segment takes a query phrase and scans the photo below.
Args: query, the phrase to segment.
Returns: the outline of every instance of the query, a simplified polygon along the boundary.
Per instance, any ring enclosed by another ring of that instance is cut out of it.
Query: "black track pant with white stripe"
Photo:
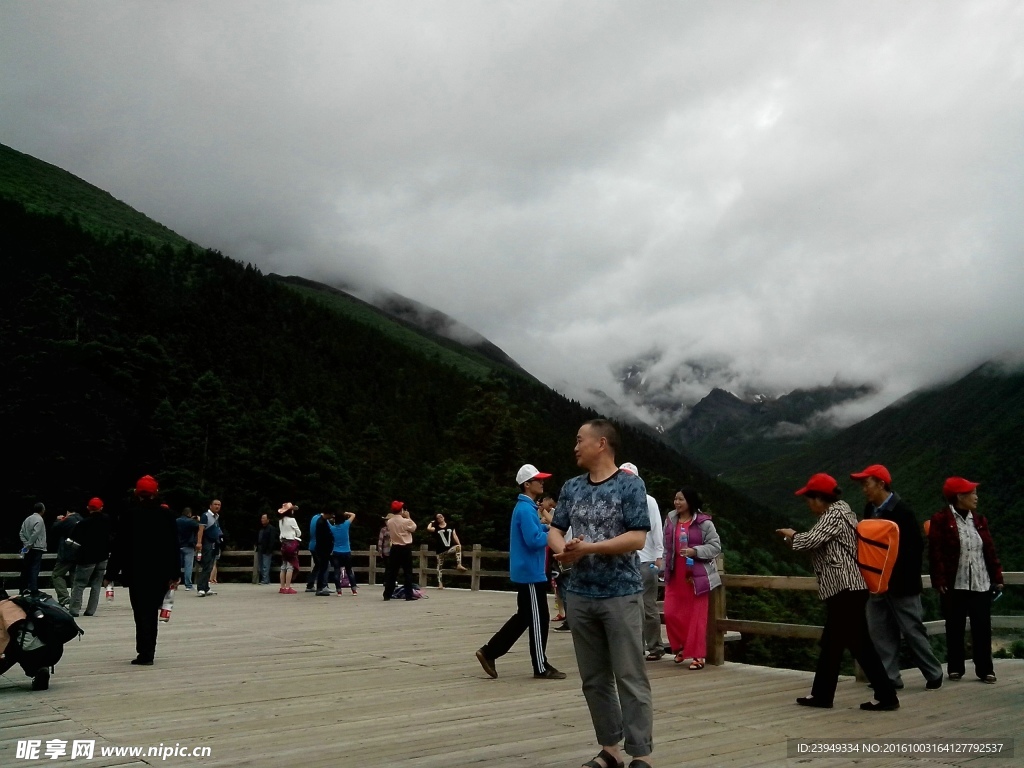
[[[535,674],[542,674],[546,668],[546,646],[548,634],[549,614],[546,594],[547,582],[525,584],[517,584],[518,595],[517,602],[518,610],[482,648],[484,654],[491,662],[506,654],[525,631],[529,630],[531,660]]]

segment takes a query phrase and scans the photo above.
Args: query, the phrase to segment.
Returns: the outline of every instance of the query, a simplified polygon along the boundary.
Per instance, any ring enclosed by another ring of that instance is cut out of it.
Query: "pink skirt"
[[[674,653],[684,652],[684,658],[705,658],[707,654],[706,649],[706,635],[708,615],[708,594],[695,596],[693,583],[689,579],[691,575],[691,569],[685,566],[685,561],[680,558],[670,580],[666,585],[664,604],[664,615],[667,634],[670,645]]]

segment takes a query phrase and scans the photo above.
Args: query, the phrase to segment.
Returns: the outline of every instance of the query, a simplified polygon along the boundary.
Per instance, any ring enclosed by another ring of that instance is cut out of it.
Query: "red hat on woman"
[[[825,473],[818,473],[811,476],[804,487],[795,492],[795,495],[801,496],[811,492],[817,492],[831,495],[835,494],[838,484],[834,478]]]
[[[401,512],[405,505],[403,501],[395,500],[390,504],[392,512]]]
[[[90,511],[97,511],[103,509],[104,505],[101,499],[97,497],[93,497],[87,504],[87,509]]]
[[[950,477],[945,480],[942,491],[944,496],[948,496],[973,492],[981,483],[972,482],[961,477]]]

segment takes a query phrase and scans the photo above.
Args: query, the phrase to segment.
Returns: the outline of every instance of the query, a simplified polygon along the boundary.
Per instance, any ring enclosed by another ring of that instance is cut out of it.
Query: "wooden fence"
[[[726,611],[728,589],[761,589],[817,591],[816,577],[726,574],[723,559],[719,558],[718,564],[724,588],[714,590],[709,597],[709,617],[707,633],[707,662],[719,666],[725,662],[725,644],[728,638],[736,639],[742,634],[815,640],[821,636],[822,626],[733,619],[728,618]],[[463,551],[464,563],[469,570],[444,569],[443,573],[448,586],[466,586],[475,591],[480,589],[483,578],[507,579],[509,575],[507,565],[509,553],[500,551],[486,550],[477,544]],[[257,584],[259,559],[255,552],[230,550],[224,552],[218,564],[218,578],[228,575],[231,581],[248,580]],[[384,561],[374,544],[367,550],[353,550],[352,555],[358,584],[373,586],[383,579]],[[436,555],[424,544],[414,555],[414,566],[420,586],[436,584]],[[7,581],[9,591],[13,592],[20,574],[20,555],[0,553],[0,577]],[[1024,628],[1024,617],[993,615],[992,628]],[[1024,572],[1006,572],[1004,578],[1005,585],[1024,585]],[[944,634],[945,630],[943,620],[924,622],[930,635]],[[312,559],[308,550],[300,553],[300,565],[305,569],[310,568]],[[485,561],[497,561],[505,564],[501,569],[484,568]],[[46,554],[43,559],[45,566],[54,562],[56,555]],[[41,570],[40,577],[44,584],[50,575],[50,570]],[[280,556],[276,552],[272,560],[272,569],[280,564]],[[923,575],[924,588],[931,588],[930,576]]]

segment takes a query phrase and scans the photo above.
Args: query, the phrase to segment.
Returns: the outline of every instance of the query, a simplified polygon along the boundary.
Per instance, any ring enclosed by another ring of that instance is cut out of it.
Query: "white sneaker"
[[[197,590],[197,595],[198,597],[202,597],[206,596],[207,593],[202,590]]]

